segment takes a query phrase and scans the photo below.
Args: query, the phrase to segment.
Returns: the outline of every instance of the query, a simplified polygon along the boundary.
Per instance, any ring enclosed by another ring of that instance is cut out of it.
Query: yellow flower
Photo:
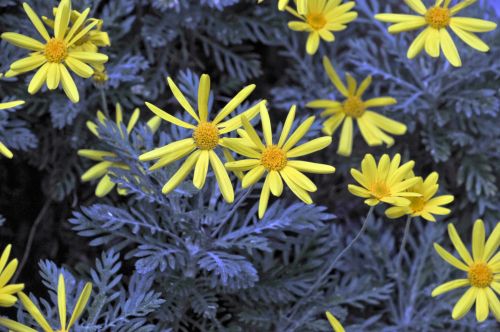
[[[46,83],[48,90],[55,90],[60,84],[70,100],[75,103],[79,101],[79,93],[74,81],[67,68],[68,67],[79,76],[86,78],[92,77],[94,71],[90,65],[95,66],[105,63],[109,58],[105,55],[100,53],[79,51],[72,46],[87,34],[99,22],[95,21],[83,27],[86,18],[91,8],[84,11],[74,25],[68,26],[71,10],[71,0],[62,0],[58,7],[55,19],[54,36],[50,36],[39,17],[28,4],[24,3],[23,7],[29,18],[43,39],[43,42],[24,35],[12,32],[5,32],[0,36],[5,40],[19,47],[32,51],[29,56],[12,63],[6,77],[14,76],[37,69],[28,87],[28,93],[34,94]]]
[[[388,13],[378,14],[374,17],[382,22],[396,23],[388,28],[389,33],[396,33],[414,30],[424,27],[426,27],[415,39],[410,46],[407,53],[407,58],[412,59],[418,55],[423,49],[432,57],[439,57],[441,48],[446,59],[454,66],[458,67],[462,65],[459,53],[453,40],[448,31],[448,27],[464,42],[471,47],[481,52],[486,52],[490,50],[487,44],[486,44],[473,33],[478,32],[487,32],[493,30],[497,27],[496,23],[480,19],[454,16],[460,11],[476,2],[478,0],[466,0],[462,1],[450,8],[449,7],[451,0],[436,0],[435,5],[427,9],[421,0],[405,0],[406,4],[419,15],[396,14]]]
[[[337,89],[345,98],[342,102],[331,100],[316,100],[307,104],[307,107],[326,109],[321,114],[322,117],[330,117],[323,123],[323,132],[329,135],[333,135],[343,122],[339,145],[337,153],[341,155],[348,156],[352,154],[353,136],[353,118],[357,121],[361,134],[369,146],[375,146],[385,143],[389,147],[394,144],[394,139],[385,133],[402,136],[407,130],[406,125],[369,110],[369,108],[396,104],[397,100],[391,97],[381,97],[370,99],[364,101],[362,97],[372,80],[371,75],[364,79],[359,88],[355,79],[350,75],[346,73],[347,81],[347,88],[343,83],[334,69],[327,57],[323,57],[323,64],[326,72],[333,84]]]
[[[432,292],[432,296],[434,297],[457,288],[466,287],[470,287],[458,301],[454,307],[452,313],[452,317],[456,320],[461,318],[467,314],[475,302],[476,304],[476,317],[479,322],[484,321],[488,316],[490,308],[497,320],[500,321],[500,303],[496,293],[500,294],[500,253],[498,249],[500,242],[500,223],[497,224],[487,241],[485,241],[485,231],[483,221],[477,220],[474,225],[472,236],[472,257],[460,238],[455,228],[452,224],[448,224],[448,232],[451,240],[463,262],[444,249],[438,244],[434,242],[434,247],[437,252],[444,260],[458,269],[467,273],[467,278],[453,280],[445,283],[435,288]]]
[[[92,291],[92,285],[90,282],[86,283],[77,301],[69,322],[67,325],[67,313],[65,281],[63,274],[59,275],[57,294],[58,302],[58,309],[60,321],[60,328],[53,329],[37,307],[25,293],[21,292],[19,294],[19,298],[25,309],[45,332],[70,332],[71,327],[72,327],[82,314],[88,301]],[[5,327],[14,332],[35,332],[37,331],[25,325],[6,318],[0,318],[0,325]]]
[[[97,52],[99,47],[106,47],[111,45],[108,33],[103,31],[102,30],[103,20],[94,18],[87,18],[82,26],[96,22],[92,30],[88,31],[84,36],[74,43],[72,47],[79,51],[90,52]],[[70,23],[75,24],[83,14],[75,10],[71,10]],[[53,29],[55,24],[54,20],[52,20],[42,15],[43,22]],[[57,8],[52,9],[55,17],[57,14]],[[81,28],[75,32],[78,33],[81,31]]]
[[[215,150],[220,144],[221,136],[237,129],[241,126],[241,115],[222,121],[231,113],[246,99],[255,88],[253,84],[244,88],[230,101],[225,105],[212,121],[208,121],[208,104],[210,92],[210,77],[204,73],[200,79],[198,94],[198,114],[194,109],[173,81],[167,77],[168,84],[176,99],[197,123],[197,126],[184,121],[169,114],[152,104],[146,102],[147,107],[154,113],[166,121],[181,127],[192,130],[192,137],[171,143],[165,146],[155,149],[140,156],[138,160],[145,161],[160,159],[149,170],[155,170],[166,166],[189,155],[179,169],[163,187],[162,192],[167,195],[180,184],[195,167],[193,183],[196,188],[200,189],[204,186],[208,170],[210,164],[213,170],[221,192],[225,200],[230,203],[234,201],[234,190],[228,174]],[[255,106],[243,113],[249,118],[253,118],[258,112],[259,107]]]
[[[14,274],[17,268],[18,264],[18,259],[13,259],[7,264],[10,254],[12,246],[10,244],[5,247],[0,258],[0,307],[11,307],[16,303],[17,299],[13,294],[16,294],[24,289],[24,284],[12,284],[8,285],[8,283]]]
[[[12,108],[21,105],[25,103],[24,101],[13,101],[4,103],[0,103],[0,110]],[[13,158],[13,154],[0,140],[0,154],[1,154],[10,159]]]
[[[386,153],[380,158],[378,166],[372,154],[367,154],[362,161],[361,166],[362,170],[361,172],[355,169],[351,169],[351,175],[361,186],[349,184],[348,189],[352,194],[359,197],[366,198],[365,203],[371,207],[383,202],[397,206],[408,206],[411,202],[409,198],[414,197],[420,197],[421,194],[409,191],[407,190],[418,182],[420,178],[411,176],[414,165],[414,161],[410,161],[400,166],[401,157],[398,153],[391,160]]]
[[[328,320],[332,327],[334,331],[335,332],[345,332],[344,328],[343,327],[337,319],[328,311],[327,310],[326,315]]]
[[[390,218],[398,218],[404,215],[410,215],[413,217],[421,217],[429,221],[435,222],[436,220],[433,215],[448,215],[451,211],[448,209],[441,206],[451,203],[454,199],[454,195],[445,195],[434,197],[440,187],[437,183],[439,176],[437,172],[433,172],[424,181],[422,178],[418,178],[418,182],[407,190],[407,191],[418,193],[422,195],[421,197],[409,197],[410,205],[401,207],[392,207],[386,210],[386,215]]]
[[[303,15],[287,6],[287,10],[302,21],[292,21],[287,24],[291,30],[308,32],[309,34],[306,46],[307,53],[311,55],[315,54],[319,46],[320,38],[328,42],[333,42],[335,38],[332,31],[341,31],[347,28],[346,25],[357,18],[357,12],[349,12],[355,5],[354,1],[347,2],[339,6],[341,0],[306,0],[306,6]]]
[[[82,182],[86,182],[101,178],[96,188],[95,193],[97,197],[104,197],[115,187],[115,183],[111,179],[110,174],[112,174],[111,168],[119,168],[127,170],[131,169],[125,164],[120,162],[110,161],[118,157],[116,153],[107,151],[86,149],[82,149],[77,152],[79,156],[99,162],[84,173],[81,177]],[[122,139],[125,139],[131,133],[139,118],[141,112],[137,107],[132,114],[126,128],[123,122],[123,114],[121,105],[116,103],[116,124],[120,131]],[[153,133],[159,128],[161,119],[155,116],[148,121],[147,125]],[[96,123],[89,121],[87,124],[88,129],[99,139],[98,126]],[[107,118],[100,110],[97,114],[98,119],[101,124],[106,124]],[[121,195],[125,195],[126,191],[119,187],[117,192]]]
[[[314,121],[314,117],[310,117],[306,120],[288,137],[295,118],[295,106],[292,107],[287,117],[277,144],[273,143],[271,123],[266,106],[262,103],[260,112],[264,139],[264,144],[245,116],[242,120],[245,131],[239,131],[243,138],[225,138],[222,143],[225,146],[241,155],[251,158],[225,163],[227,169],[235,171],[250,171],[242,178],[242,187],[246,188],[258,182],[265,173],[267,173],[260,197],[258,214],[261,219],[267,208],[270,193],[277,197],[281,196],[283,189],[283,180],[296,196],[307,204],[312,204],[312,200],[308,192],[315,192],[317,187],[303,172],[322,174],[334,173],[335,168],[329,165],[291,159],[306,155],[320,150],[331,144],[331,137],[321,137],[293,148],[308,131]]]

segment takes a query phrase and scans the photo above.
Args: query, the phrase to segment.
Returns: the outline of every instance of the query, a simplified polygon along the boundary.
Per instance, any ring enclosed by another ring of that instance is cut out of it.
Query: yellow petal
[[[270,171],[268,176],[269,180],[270,189],[273,194],[273,195],[278,197],[282,194],[283,190],[283,182],[281,177],[277,171]]]
[[[298,146],[292,149],[287,152],[287,158],[293,158],[298,157],[310,154],[323,149],[330,145],[332,140],[331,136],[323,136],[325,137],[320,137]]]
[[[161,191],[165,194],[168,194],[178,186],[187,176],[191,171],[195,165],[195,164],[198,159],[201,152],[199,149],[190,155],[184,162],[177,171],[164,186]]]
[[[295,117],[296,109],[296,105],[292,105],[287,116],[281,132],[280,137],[278,143],[278,147],[282,147],[287,139],[294,121]]]
[[[264,174],[266,170],[264,166],[260,165],[258,165],[258,166],[250,170],[244,177],[242,181],[242,188],[247,188],[252,185],[259,181]]]
[[[292,133],[292,134],[285,143],[282,148],[285,152],[291,149],[307,132],[313,123],[315,118],[316,117],[312,116],[308,118]]]
[[[287,165],[296,169],[303,172],[313,173],[320,174],[327,174],[334,173],[335,171],[335,167],[329,165],[312,162],[303,161],[295,160],[288,160]]]
[[[284,175],[285,173],[288,178],[293,179],[293,181],[296,185],[305,190],[310,192],[314,192],[317,191],[317,186],[305,175],[299,171],[290,166],[286,166],[285,168],[280,171],[280,174]]]
[[[77,103],[79,100],[79,94],[75,83],[73,79],[66,68],[63,64],[59,64],[59,69],[61,76],[61,81],[64,92],[73,103]]]
[[[70,56],[67,56],[65,60],[65,64],[74,72],[79,76],[84,78],[88,78],[90,77],[94,74],[94,70],[89,66],[83,62],[77,59]]]
[[[495,317],[497,321],[500,321],[500,302],[496,294],[488,287],[485,290],[489,306]]]
[[[252,169],[260,164],[260,160],[258,159],[243,159],[245,160],[241,160],[229,162],[225,163],[225,167],[230,170],[235,171],[247,171],[251,169]]]
[[[36,29],[40,34],[46,41],[49,41],[50,37],[44,25],[38,16],[33,10],[27,3],[23,3],[23,7],[31,22],[32,22]]]
[[[93,63],[102,64],[108,61],[108,56],[104,54],[100,53],[88,52],[80,52],[73,51],[70,55],[72,58],[77,59],[85,63]]]
[[[319,33],[315,31],[314,31],[310,33],[307,39],[306,48],[306,52],[310,55],[314,55],[319,47],[320,39]]]
[[[458,300],[453,309],[452,316],[453,319],[457,320],[461,318],[467,314],[470,310],[475,301],[478,292],[478,288],[472,287],[471,287],[464,293],[462,297]]]
[[[232,203],[234,200],[234,190],[230,179],[228,174],[221,161],[217,155],[212,149],[209,152],[210,163],[215,174],[217,182],[219,186],[221,192],[224,198],[227,203]]]
[[[427,25],[427,23],[424,17],[420,17],[414,20],[398,23],[392,25],[388,28],[388,32],[394,34],[402,32],[410,31],[418,29],[426,25]]]
[[[497,25],[496,23],[480,19],[464,17],[451,17],[450,23],[466,31],[471,32],[488,32],[496,29]]]
[[[9,331],[18,332],[37,332],[36,330],[29,327],[25,325],[12,320],[6,318],[0,317],[0,325],[5,327],[9,329]]]
[[[31,80],[29,85],[28,87],[28,91],[30,94],[34,94],[40,90],[40,89],[46,81],[47,79],[48,71],[49,67],[49,63],[45,63],[35,74]]]
[[[25,36],[21,34],[10,32],[6,32],[1,34],[1,38],[14,45],[22,48],[34,51],[42,51],[45,49],[45,45],[40,42],[39,41],[27,36]]]
[[[346,332],[340,323],[331,313],[327,311],[326,314],[328,320],[334,331],[335,332]]]
[[[115,184],[108,175],[106,175],[102,177],[97,186],[95,191],[95,195],[98,197],[104,197],[112,191],[112,190],[115,186]]]
[[[146,105],[153,113],[166,121],[167,121],[178,126],[190,129],[194,129],[196,127],[195,126],[177,118],[167,113],[156,106],[148,102],[145,102]]]
[[[500,222],[497,222],[497,223],[494,229],[491,233],[485,245],[484,251],[482,259],[487,262],[493,254],[497,251],[500,244]]]
[[[258,149],[262,150],[266,148],[265,147],[261,141],[261,140],[258,134],[250,123],[247,118],[243,116],[241,120],[244,128],[249,137]]]
[[[329,59],[325,56],[324,58],[323,56],[323,65],[327,74],[331,81],[343,96],[347,97],[348,95],[348,91],[347,89],[334,69]]]
[[[445,56],[450,63],[454,66],[459,68],[462,64],[458,51],[451,37],[446,29],[441,29],[439,30],[440,36],[440,41],[441,47]]]
[[[343,125],[339,144],[338,148],[337,153],[344,156],[350,156],[352,152],[353,136],[353,122],[351,117],[346,117]]]
[[[280,174],[287,185],[297,197],[307,204],[312,204],[313,202],[309,194],[303,189],[299,186],[288,176],[286,172],[281,172]]]
[[[11,64],[10,69],[15,71],[19,73],[32,70],[37,68],[46,62],[46,57],[40,54],[34,54],[16,61]]]
[[[193,182],[193,183],[196,188],[201,189],[204,185],[206,180],[209,162],[209,154],[208,150],[202,150],[200,156],[197,161],[194,173]]]
[[[169,77],[167,77],[167,81],[170,88],[175,97],[179,103],[195,120],[199,122],[200,121],[196,113],[189,102],[188,101],[172,79]]]
[[[476,303],[476,318],[478,322],[483,322],[487,318],[489,313],[488,300],[486,293],[486,291],[484,288],[480,288],[477,292]]]
[[[65,327],[66,325],[66,298],[65,283],[64,278],[62,272],[59,276],[57,293],[58,303],[58,308],[60,320],[61,327]]]
[[[150,171],[154,171],[161,168],[166,166],[174,162],[183,158],[195,150],[195,148],[194,144],[192,145],[188,145],[181,147],[178,148],[174,151],[163,156],[153,165],[149,168]]]
[[[8,158],[8,159],[12,159],[13,158],[13,154],[1,141],[0,144],[0,154],[1,154]]]
[[[458,288],[469,286],[470,286],[470,283],[468,279],[457,279],[445,283],[433,289],[432,294],[430,294],[434,297]]]
[[[191,137],[186,139],[180,140],[166,145],[164,146],[145,153],[139,156],[139,161],[147,161],[157,159],[166,155],[187,147],[194,147],[195,145],[194,141]]]
[[[78,299],[69,322],[67,329],[69,331],[70,329],[82,314],[89,299],[92,291],[92,284],[90,283],[86,283]]]
[[[13,108],[17,106],[22,105],[26,102],[25,101],[17,100],[18,101],[13,101],[4,103],[0,103],[0,110],[8,109]]]
[[[200,79],[198,91],[198,110],[201,122],[203,122],[207,121],[208,117],[208,106],[210,91],[210,78],[207,74],[203,74]]]
[[[377,107],[392,105],[396,104],[397,102],[398,101],[394,98],[390,97],[380,97],[376,98],[370,99],[364,102],[366,108]]]
[[[451,265],[459,269],[464,271],[468,271],[468,267],[462,262],[455,257],[443,248],[438,244],[434,242],[434,247],[438,254],[447,262]]]
[[[270,193],[270,183],[269,176],[267,176],[264,182],[261,193],[259,201],[258,213],[259,219],[262,219],[267,209]]]
[[[63,39],[67,29],[70,17],[70,9],[68,3],[65,1],[61,1],[58,7],[55,17],[54,29],[55,37],[59,39]]]
[[[473,263],[472,257],[470,256],[469,252],[466,248],[456,230],[453,224],[450,223],[448,226],[448,230],[449,236],[455,248],[462,259],[467,265],[472,265]]]
[[[421,18],[421,16],[415,15],[401,14],[384,13],[380,14],[377,14],[373,17],[378,20],[384,22],[393,23],[397,23],[417,20]]]
[[[216,125],[223,120],[241,104],[253,91],[256,87],[256,85],[252,84],[251,84],[242,89],[236,96],[232,98],[232,100],[227,103],[219,113],[218,113],[213,122]]]
[[[464,30],[453,24],[450,24],[450,27],[461,40],[473,48],[481,52],[488,52],[490,48],[489,47],[489,46],[476,36],[473,34]]]
[[[425,14],[427,10],[425,6],[422,1],[423,0],[404,0],[407,5],[413,10],[419,14],[424,15],[426,15]]]
[[[273,145],[271,123],[269,115],[267,108],[265,104],[261,104],[260,116],[262,125],[263,133],[266,145],[269,146]]]
[[[22,303],[25,310],[31,315],[44,331],[53,331],[52,329],[44,317],[39,310],[29,298],[27,295],[22,292],[18,293],[19,298]]]
[[[110,161],[104,161],[95,165],[89,169],[81,176],[81,180],[84,182],[91,181],[91,180],[99,178],[106,174],[109,168],[113,163]]]
[[[342,122],[346,117],[345,113],[344,112],[340,112],[336,114],[327,119],[323,124],[323,132],[328,135],[333,135],[334,133],[342,123]]]
[[[474,261],[478,261],[482,259],[484,251],[485,237],[485,231],[484,224],[482,220],[476,220],[473,227],[472,242],[472,252],[474,260]]]

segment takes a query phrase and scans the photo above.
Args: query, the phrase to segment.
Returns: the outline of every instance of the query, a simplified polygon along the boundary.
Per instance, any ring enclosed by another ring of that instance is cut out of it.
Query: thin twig
[[[402,294],[403,290],[402,279],[402,261],[403,251],[405,247],[408,238],[409,232],[412,216],[408,215],[406,222],[404,233],[397,258],[396,266],[397,270],[397,282],[398,290],[399,308],[401,312],[403,307],[403,298]],[[400,313],[403,314],[402,312]]]
[[[290,330],[294,331],[295,327],[298,326],[297,321],[293,321],[293,316],[296,314],[302,303],[311,294],[322,284],[325,279],[326,279],[342,256],[349,250],[360,237],[364,232],[367,228],[368,222],[372,217],[374,210],[374,206],[372,206],[364,220],[362,227],[350,243],[333,259],[313,285],[309,289],[307,293],[303,296],[301,300],[296,303],[292,309],[292,311],[289,316],[289,320],[295,322]],[[303,316],[306,318],[307,314]]]
[[[36,219],[31,227],[30,231],[24,252],[22,259],[12,280],[12,283],[15,283],[18,277],[21,273],[30,253],[33,242],[36,232],[37,228],[40,223],[44,218],[47,211],[52,201],[48,198],[45,202]]]

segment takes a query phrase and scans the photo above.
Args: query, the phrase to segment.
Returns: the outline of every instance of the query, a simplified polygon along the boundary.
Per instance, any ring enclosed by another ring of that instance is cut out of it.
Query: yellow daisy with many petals
[[[69,26],[71,7],[71,0],[62,0],[58,7],[54,24],[54,36],[50,35],[39,17],[27,3],[23,4],[24,9],[29,18],[43,39],[43,42],[21,34],[12,32],[2,33],[1,38],[14,45],[32,51],[29,56],[14,62],[10,65],[10,69],[6,74],[7,78],[37,69],[28,87],[28,92],[35,95],[46,82],[48,90],[55,90],[60,84],[68,97],[73,103],[79,102],[79,94],[75,83],[67,67],[79,76],[86,78],[92,77],[94,70],[90,67],[105,63],[109,58],[105,55],[100,53],[79,51],[72,46],[86,36],[99,22],[94,21],[85,26],[86,18],[90,12],[90,8],[84,11],[79,18],[73,25]]]
[[[24,284],[8,284],[13,275],[14,275],[18,265],[18,259],[13,259],[7,264],[10,254],[12,246],[9,243],[4,249],[0,258],[0,307],[10,307],[14,305],[17,301],[17,299],[14,295],[24,289]]]
[[[228,174],[215,150],[221,146],[221,135],[227,134],[241,127],[241,115],[225,120],[251,93],[256,88],[253,84],[244,88],[230,101],[220,111],[213,120],[209,121],[209,112],[208,107],[210,91],[210,77],[204,73],[200,78],[198,94],[198,112],[196,112],[177,86],[171,79],[167,78],[170,88],[178,102],[191,117],[196,121],[196,125],[186,122],[171,115],[152,104],[146,102],[147,107],[154,113],[166,121],[181,127],[192,130],[192,137],[177,141],[143,154],[139,157],[139,161],[147,161],[159,159],[149,170],[155,170],[166,166],[176,161],[188,156],[179,169],[163,187],[162,192],[167,195],[178,186],[188,175],[194,169],[193,185],[200,190],[205,185],[209,165],[211,165],[222,194],[225,200],[229,203],[234,202],[234,190]],[[258,104],[243,113],[247,118],[253,118],[259,111]]]
[[[371,154],[367,154],[362,161],[361,166],[361,172],[356,169],[351,169],[351,175],[361,186],[349,184],[348,189],[353,195],[364,198],[367,205],[374,206],[382,202],[398,206],[410,206],[410,197],[420,197],[421,193],[412,192],[407,190],[419,182],[419,177],[412,176],[412,170],[414,166],[414,161],[409,161],[400,166],[401,158],[400,154],[396,154],[392,159],[385,153],[377,163]]]
[[[500,242],[500,223],[497,224],[487,241],[485,239],[485,229],[482,220],[477,220],[474,225],[472,236],[472,257],[463,243],[455,228],[452,224],[448,224],[448,231],[450,238],[462,261],[457,258],[443,248],[438,244],[434,242],[434,247],[438,254],[447,262],[458,269],[467,273],[467,278],[458,279],[447,282],[435,288],[432,292],[432,296],[434,297],[455,289],[463,287],[469,287],[455,305],[452,312],[452,317],[456,320],[461,318],[469,312],[472,306],[476,303],[476,319],[480,322],[485,321],[489,314],[490,308],[496,319],[500,322],[500,302],[497,294],[500,294],[500,253],[498,249]]]
[[[355,5],[355,1],[350,1],[340,5],[341,0],[307,0],[305,6],[303,13],[298,12],[288,6],[286,10],[299,19],[301,21],[292,21],[288,23],[288,27],[292,30],[305,32],[309,33],[306,45],[306,50],[308,54],[312,55],[316,53],[321,39],[332,43],[335,39],[333,32],[345,30],[348,24],[357,18],[358,12],[350,11]]]
[[[13,108],[14,107],[24,104],[26,102],[18,100],[20,101],[13,101],[4,103],[0,103],[0,110]],[[1,154],[10,159],[13,158],[13,154],[0,140],[0,154]],[[0,76],[1,78],[1,73]]]
[[[426,179],[418,178],[419,180],[416,184],[409,188],[408,191],[421,194],[421,197],[409,197],[410,202],[410,206],[404,206],[392,207],[386,210],[385,214],[390,218],[394,219],[405,215],[409,215],[412,217],[421,217],[428,221],[435,222],[436,220],[434,215],[447,215],[452,211],[441,206],[451,203],[454,199],[454,195],[443,195],[435,197],[434,196],[437,192],[439,188],[438,181],[439,176],[437,172],[432,172]]]
[[[95,193],[97,197],[103,197],[113,190],[116,184],[112,180],[110,176],[112,173],[111,168],[119,168],[129,170],[130,168],[125,164],[111,160],[117,158],[117,154],[113,152],[99,150],[85,149],[78,150],[78,155],[99,162],[84,173],[81,177],[82,182],[86,182],[101,178],[96,188]],[[116,118],[115,122],[120,131],[121,137],[124,139],[129,136],[138,121],[140,114],[139,108],[136,108],[132,114],[126,127],[123,121],[123,113],[121,105],[116,103]],[[154,134],[160,126],[161,119],[156,116],[148,120],[147,125]],[[89,121],[87,124],[88,129],[99,139],[98,126],[96,123]],[[98,119],[101,124],[105,124],[108,119],[100,110],[97,114]],[[125,195],[126,191],[119,187],[117,192],[121,195]]]
[[[260,112],[264,139],[263,143],[257,133],[244,116],[242,120],[245,131],[241,133],[244,138],[225,138],[222,143],[225,146],[241,155],[251,158],[226,163],[226,168],[235,171],[248,171],[242,180],[242,187],[247,188],[257,182],[267,173],[260,197],[258,214],[261,219],[267,208],[270,193],[277,197],[281,196],[283,189],[283,180],[296,196],[307,204],[312,204],[312,200],[308,192],[315,192],[317,187],[303,172],[322,174],[334,173],[335,168],[328,165],[292,159],[313,153],[327,147],[331,142],[331,137],[321,137],[298,146],[294,147],[308,131],[314,121],[314,117],[310,117],[306,120],[289,136],[295,117],[295,105],[291,108],[282,130],[278,143],[274,144],[270,119],[266,106],[262,103]]]
[[[458,17],[455,15],[465,8],[475,3],[478,0],[465,0],[458,3],[450,8],[451,0],[436,0],[432,7],[426,8],[422,0],[405,0],[404,2],[414,11],[420,15],[394,14],[390,13],[378,14],[374,18],[384,22],[395,23],[387,29],[391,33],[397,33],[414,30],[426,27],[415,39],[410,46],[407,53],[407,58],[412,59],[418,55],[423,49],[432,57],[440,57],[440,48],[447,60],[454,66],[459,67],[462,63],[458,50],[447,28],[449,28],[464,42],[471,47],[481,52],[488,52],[490,47],[473,33],[493,31],[497,26],[496,23],[480,19],[464,17]]]
[[[387,134],[398,135],[402,135],[406,132],[407,128],[404,124],[386,117],[369,109],[368,108],[386,106],[396,104],[396,99],[389,97],[381,97],[369,99],[365,101],[361,98],[370,85],[372,80],[370,75],[358,86],[356,81],[352,76],[347,73],[347,88],[344,84],[336,72],[328,58],[324,56],[323,63],[326,72],[336,89],[346,98],[342,101],[328,100],[316,100],[307,104],[307,107],[325,109],[321,114],[322,117],[329,117],[323,124],[323,132],[329,135],[333,135],[343,122],[337,154],[346,156],[350,156],[352,152],[353,138],[353,120],[356,120],[362,136],[370,146],[376,146],[385,143],[388,147],[394,145],[394,139]]]
[[[339,321],[328,311],[327,310],[326,315],[328,320],[333,329],[334,332],[345,332],[344,328],[343,327]]]
[[[86,283],[77,301],[69,322],[67,325],[67,311],[65,282],[63,274],[59,274],[57,295],[58,305],[58,309],[60,321],[60,328],[52,328],[38,308],[25,293],[21,292],[19,294],[19,298],[24,308],[40,326],[44,332],[70,332],[71,327],[72,327],[83,313],[92,292],[92,285],[90,282]],[[5,318],[0,318],[0,326],[3,326],[14,332],[36,332],[36,330],[18,322]]]

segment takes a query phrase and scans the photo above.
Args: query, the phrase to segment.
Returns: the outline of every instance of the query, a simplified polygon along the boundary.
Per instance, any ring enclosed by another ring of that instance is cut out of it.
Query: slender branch
[[[324,270],[320,276],[316,281],[309,289],[307,293],[303,296],[301,300],[296,303],[292,308],[292,311],[289,316],[289,320],[295,322],[290,330],[294,331],[295,327],[299,325],[298,322],[293,320],[293,317],[297,312],[300,306],[303,302],[306,299],[321,285],[331,272],[337,263],[342,257],[354,244],[361,236],[364,232],[368,226],[368,222],[372,217],[374,210],[374,206],[371,206],[366,217],[365,218],[361,228],[354,238],[351,241],[330,263]],[[307,314],[303,316],[306,318]]]
[[[33,224],[31,227],[30,231],[24,252],[23,256],[15,274],[12,280],[12,283],[15,283],[22,271],[30,253],[31,249],[33,243],[37,228],[40,223],[44,218],[52,201],[48,197],[43,206]]]
[[[403,238],[400,246],[399,251],[397,258],[396,266],[397,270],[397,274],[396,279],[397,277],[398,296],[399,306],[401,314],[402,314],[403,302],[403,296],[402,267],[402,258],[404,249],[408,238],[409,232],[412,216],[408,215],[405,226]]]
[[[104,114],[108,117],[109,117],[109,112],[107,102],[106,94],[103,87],[100,87],[99,89],[101,98],[101,102]]]

